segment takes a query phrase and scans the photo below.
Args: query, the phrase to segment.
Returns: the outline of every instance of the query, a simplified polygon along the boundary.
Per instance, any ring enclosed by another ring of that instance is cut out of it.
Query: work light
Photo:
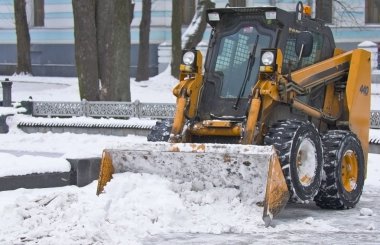
[[[182,57],[183,64],[184,64],[189,66],[193,64],[195,59],[195,53],[192,51],[188,51],[183,54],[183,59]]]
[[[274,56],[275,56],[273,52],[269,51],[267,51],[263,53],[262,56],[261,60],[264,65],[269,66],[267,65],[272,65],[274,61]]]
[[[275,71],[276,69],[276,61],[277,53],[276,49],[262,49],[261,52],[261,57],[260,72],[270,73]]]

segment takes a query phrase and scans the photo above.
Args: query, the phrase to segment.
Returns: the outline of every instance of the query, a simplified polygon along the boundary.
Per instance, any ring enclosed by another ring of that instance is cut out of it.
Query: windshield
[[[271,36],[259,33],[255,26],[251,25],[245,25],[237,29],[220,38],[218,54],[217,53],[215,65],[213,70],[217,76],[222,77],[222,83],[220,97],[225,98],[237,98],[241,87],[244,82],[245,75],[248,67],[249,56],[257,39],[257,45],[254,56],[255,61],[247,83],[246,88],[242,96],[244,98],[249,97],[250,89],[256,80],[259,68],[260,53],[262,48],[268,48],[271,40]]]

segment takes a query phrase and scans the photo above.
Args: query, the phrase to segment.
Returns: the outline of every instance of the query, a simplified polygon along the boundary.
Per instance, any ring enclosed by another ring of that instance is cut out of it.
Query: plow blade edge
[[[231,188],[239,189],[241,200],[263,208],[263,219],[267,227],[271,221],[279,213],[289,200],[289,193],[278,158],[272,146],[237,145],[215,144],[203,144],[181,143],[177,144],[161,143],[145,143],[131,146],[131,148],[117,149],[105,149],[103,153],[98,182],[97,195],[104,191],[105,185],[112,179],[112,175],[116,173],[128,172],[153,174],[183,182],[201,183],[205,183],[204,186]]]

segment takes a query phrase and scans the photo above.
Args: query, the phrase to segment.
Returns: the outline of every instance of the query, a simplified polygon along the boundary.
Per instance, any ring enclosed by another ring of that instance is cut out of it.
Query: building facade
[[[31,53],[33,74],[41,76],[76,76],[74,48],[74,37],[72,0],[27,0],[27,14],[31,39]],[[316,0],[304,0],[303,2],[312,6],[312,9],[323,9],[323,18],[331,27],[338,47],[349,50],[354,48],[363,41],[369,40],[375,43],[380,43],[380,0],[324,0],[322,6],[316,6]],[[150,40],[150,75],[154,75],[161,71],[169,61],[171,36],[171,18],[172,0],[154,0],[152,4]],[[11,75],[15,70],[16,60],[16,39],[13,0],[0,0],[0,75]],[[135,0],[135,7],[131,30],[131,75],[134,76],[137,64],[139,36],[139,27],[142,11],[142,0]],[[272,5],[294,12],[298,0],[246,0],[247,6],[265,6]],[[196,8],[196,0],[186,0],[183,5],[184,11],[183,26],[184,30],[191,20]],[[227,0],[214,0],[216,7],[225,7]],[[204,35],[204,41],[207,42],[210,31],[208,28]],[[313,17],[316,14],[314,10]]]

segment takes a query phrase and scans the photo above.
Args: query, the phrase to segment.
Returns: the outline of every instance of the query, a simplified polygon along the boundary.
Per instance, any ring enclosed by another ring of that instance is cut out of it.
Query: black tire
[[[154,126],[150,132],[147,137],[147,141],[156,142],[167,142],[169,139],[173,122],[173,120],[171,119],[164,119],[160,121],[157,121],[155,126]]]
[[[264,139],[264,144],[274,146],[277,152],[291,197],[290,201],[301,201],[312,200],[317,193],[321,183],[323,163],[323,155],[321,139],[318,132],[312,123],[294,120],[285,120],[283,121],[278,121],[272,125]]]
[[[354,133],[349,131],[333,130],[324,135],[322,138],[324,149],[325,166],[324,167],[324,177],[319,191],[315,198],[316,205],[322,208],[331,209],[346,209],[354,207],[358,203],[361,196],[364,184],[365,174],[365,161],[362,147],[360,142]]]

